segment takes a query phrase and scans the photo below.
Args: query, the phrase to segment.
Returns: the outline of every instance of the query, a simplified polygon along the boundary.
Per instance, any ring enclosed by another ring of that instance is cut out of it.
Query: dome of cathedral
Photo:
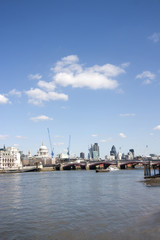
[[[43,145],[40,147],[40,150],[47,150],[47,147]]]
[[[47,148],[42,141],[42,144],[39,150],[47,150]]]
[[[46,146],[45,146],[43,142],[42,143],[41,148],[40,146],[38,153],[37,151],[38,156],[45,157],[43,156],[48,157],[48,150]]]

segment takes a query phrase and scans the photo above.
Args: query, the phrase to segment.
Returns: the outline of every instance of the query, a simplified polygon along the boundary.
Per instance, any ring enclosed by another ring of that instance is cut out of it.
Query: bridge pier
[[[117,167],[120,169],[125,169],[126,168],[124,164],[123,166],[122,164],[118,159],[117,163]]]
[[[65,170],[63,168],[63,166],[64,165],[60,164],[60,171],[61,171]]]
[[[117,161],[117,166],[120,170],[121,168],[120,161]]]
[[[149,163],[144,165],[144,177],[146,177],[146,178],[151,176],[151,171],[150,160]]]
[[[90,167],[88,163],[87,163],[85,168],[87,169],[85,170],[90,170]]]

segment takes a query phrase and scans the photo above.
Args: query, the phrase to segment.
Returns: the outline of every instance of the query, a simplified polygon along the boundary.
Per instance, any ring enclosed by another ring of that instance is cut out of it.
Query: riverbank
[[[143,181],[140,181],[146,184],[148,186],[160,186],[160,177],[156,177],[154,178],[148,178]]]

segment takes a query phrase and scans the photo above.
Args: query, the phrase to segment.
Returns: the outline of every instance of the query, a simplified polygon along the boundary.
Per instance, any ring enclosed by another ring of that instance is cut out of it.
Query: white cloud
[[[42,74],[41,76],[38,72],[38,74],[32,74],[28,75],[28,78],[32,80],[34,79],[39,80],[42,78]]]
[[[21,92],[16,90],[17,89],[12,89],[8,94],[13,96],[14,95],[18,97],[21,97]]]
[[[136,78],[143,79],[143,78],[147,78],[153,80],[155,78],[155,74],[154,74],[149,71],[146,71],[142,72],[142,73],[137,75]]]
[[[137,75],[136,78],[139,79],[144,79],[144,82],[142,83],[147,84],[151,84],[152,82],[155,78],[155,74],[150,72],[151,71],[146,71],[142,72],[142,73]]]
[[[123,73],[125,73],[125,70],[121,67],[110,64],[106,64],[101,66],[99,65],[95,65],[91,67],[88,67],[84,68],[80,63],[79,65],[79,60],[77,56],[75,55],[71,55],[61,59],[61,61],[57,62],[54,68],[50,69],[53,71],[53,79],[55,83],[64,87],[71,85],[72,87],[77,88],[87,87],[93,89],[113,89],[117,88],[119,84],[118,84],[117,80],[113,79],[113,77],[116,77]]]
[[[156,32],[158,33],[154,32],[156,33],[152,33],[154,34],[150,36],[147,38],[151,40],[155,43],[156,43],[160,41],[160,33]]]
[[[56,87],[54,82],[50,82],[42,81],[42,80],[38,82],[38,85],[39,87],[48,91],[53,91],[55,88]]]
[[[42,121],[54,120],[52,119],[54,118],[51,118],[45,115],[41,115],[36,117],[32,117],[29,119],[35,122]]]
[[[98,136],[99,135],[95,134],[90,135],[95,138],[98,137]]]
[[[153,129],[156,130],[160,130],[160,125],[158,125]]]
[[[8,98],[1,94],[0,95],[0,104],[5,104],[10,103]]]
[[[119,136],[122,138],[126,138],[126,135],[124,133],[120,133]]]
[[[145,85],[148,85],[152,83],[153,82],[149,79],[147,79],[143,81],[144,86]]]
[[[126,113],[124,114],[120,114],[120,117],[133,117],[137,115],[133,113]]]
[[[0,140],[5,140],[10,136],[7,135],[0,135]]]
[[[121,66],[123,68],[125,68],[129,66],[130,64],[130,62],[124,62],[126,63],[122,63]]]
[[[62,100],[66,101],[68,100],[68,96],[66,94],[54,92],[46,92],[38,88],[33,89],[31,88],[30,90],[26,91],[26,93],[29,98],[28,102],[37,105],[41,104],[45,101],[49,101]]]

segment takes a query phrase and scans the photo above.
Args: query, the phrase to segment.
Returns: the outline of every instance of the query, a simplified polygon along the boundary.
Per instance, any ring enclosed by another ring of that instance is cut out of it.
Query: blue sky
[[[160,153],[160,113],[159,108],[160,94],[160,1],[156,0],[104,0],[52,0],[13,0],[0,0],[0,27],[1,31],[0,46],[0,146],[15,146],[27,153],[30,148],[32,155],[36,153],[42,141],[50,148],[47,130],[49,127],[55,154],[65,151],[68,146],[69,135],[71,135],[71,153],[78,155],[82,151],[87,154],[88,147],[91,143],[98,142],[100,146],[101,158],[108,154],[113,144],[123,152],[127,153],[130,148],[134,148],[136,154]]]

